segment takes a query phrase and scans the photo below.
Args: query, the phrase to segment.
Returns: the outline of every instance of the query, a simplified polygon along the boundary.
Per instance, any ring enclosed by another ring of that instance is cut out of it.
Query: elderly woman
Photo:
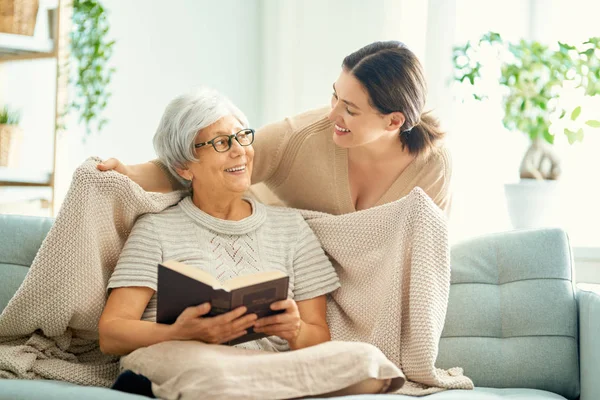
[[[326,318],[326,294],[339,287],[338,277],[314,234],[298,212],[288,209],[266,206],[244,196],[249,187],[252,173],[254,130],[250,129],[244,115],[228,100],[214,91],[203,89],[174,99],[167,107],[154,138],[155,148],[162,162],[184,179],[190,182],[192,195],[185,198],[178,204],[157,214],[147,214],[138,219],[127,241],[108,285],[110,293],[99,323],[100,346],[103,352],[119,355],[127,354],[139,348],[170,340],[195,340],[207,343],[220,344],[242,336],[249,327],[270,337],[238,345],[247,348],[277,351],[302,348],[331,340]],[[200,268],[222,280],[263,270],[281,270],[290,277],[289,299],[271,304],[272,310],[286,310],[280,314],[259,319],[242,307],[215,317],[207,317],[211,304],[202,304],[186,309],[172,325],[156,323],[157,264],[170,258]]]

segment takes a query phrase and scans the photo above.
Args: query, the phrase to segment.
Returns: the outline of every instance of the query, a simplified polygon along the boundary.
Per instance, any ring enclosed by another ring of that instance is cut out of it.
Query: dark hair
[[[445,133],[440,129],[438,121],[428,113],[423,113],[426,101],[427,89],[423,69],[415,54],[406,47],[402,42],[395,41],[373,42],[344,58],[342,66],[345,70],[353,74],[365,88],[369,95],[371,105],[382,114],[388,114],[394,112],[402,112],[406,119],[400,130],[399,135],[403,146],[407,146],[410,154],[419,154],[432,148],[435,142],[444,137]]]

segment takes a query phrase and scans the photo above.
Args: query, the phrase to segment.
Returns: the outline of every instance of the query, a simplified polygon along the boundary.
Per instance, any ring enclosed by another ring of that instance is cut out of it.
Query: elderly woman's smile
[[[245,173],[246,169],[246,164],[242,164],[231,168],[226,169],[225,171],[231,173],[236,174],[240,174]]]

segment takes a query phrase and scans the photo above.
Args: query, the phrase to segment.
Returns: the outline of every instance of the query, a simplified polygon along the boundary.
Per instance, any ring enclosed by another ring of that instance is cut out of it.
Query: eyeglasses
[[[249,128],[241,130],[235,134],[229,135],[222,135],[218,136],[207,142],[194,144],[194,147],[197,149],[210,144],[218,152],[224,152],[228,151],[231,147],[232,143],[232,139],[235,139],[242,146],[248,146],[252,144],[254,140],[254,135],[255,131]]]

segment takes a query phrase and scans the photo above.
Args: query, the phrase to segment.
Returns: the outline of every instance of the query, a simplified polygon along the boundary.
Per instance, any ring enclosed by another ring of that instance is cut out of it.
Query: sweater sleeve
[[[427,171],[416,185],[421,187],[425,192],[446,215],[450,214],[452,199],[451,180],[452,182],[452,159],[449,150],[445,147],[441,147],[425,166]]]
[[[158,263],[162,261],[162,251],[160,242],[151,220],[153,214],[148,214],[139,218],[136,222],[127,240],[121,253],[114,271],[109,280],[108,289],[120,287],[128,287],[137,286],[148,287],[156,291],[157,289],[157,275]]]
[[[448,149],[445,147],[439,150],[439,165],[437,179],[432,180],[428,186],[423,189],[431,198],[435,204],[442,209],[446,215],[450,215],[450,209],[452,205],[452,189],[451,185],[452,179],[452,158]]]
[[[178,174],[173,171],[171,171],[167,165],[163,163],[160,159],[154,159],[149,162],[153,164],[160,168],[161,171],[166,175],[170,182],[173,190],[181,190],[189,188],[189,183],[182,179]]]
[[[253,164],[252,179],[252,184],[257,184],[269,180],[274,174],[282,160],[287,142],[293,132],[293,127],[288,118],[278,122],[269,124],[261,128],[256,132],[253,146],[255,151]]]
[[[339,279],[335,270],[332,264],[322,248],[318,239],[307,223],[300,216],[300,228],[294,256],[294,300],[299,301],[311,299],[331,292],[340,287]]]

